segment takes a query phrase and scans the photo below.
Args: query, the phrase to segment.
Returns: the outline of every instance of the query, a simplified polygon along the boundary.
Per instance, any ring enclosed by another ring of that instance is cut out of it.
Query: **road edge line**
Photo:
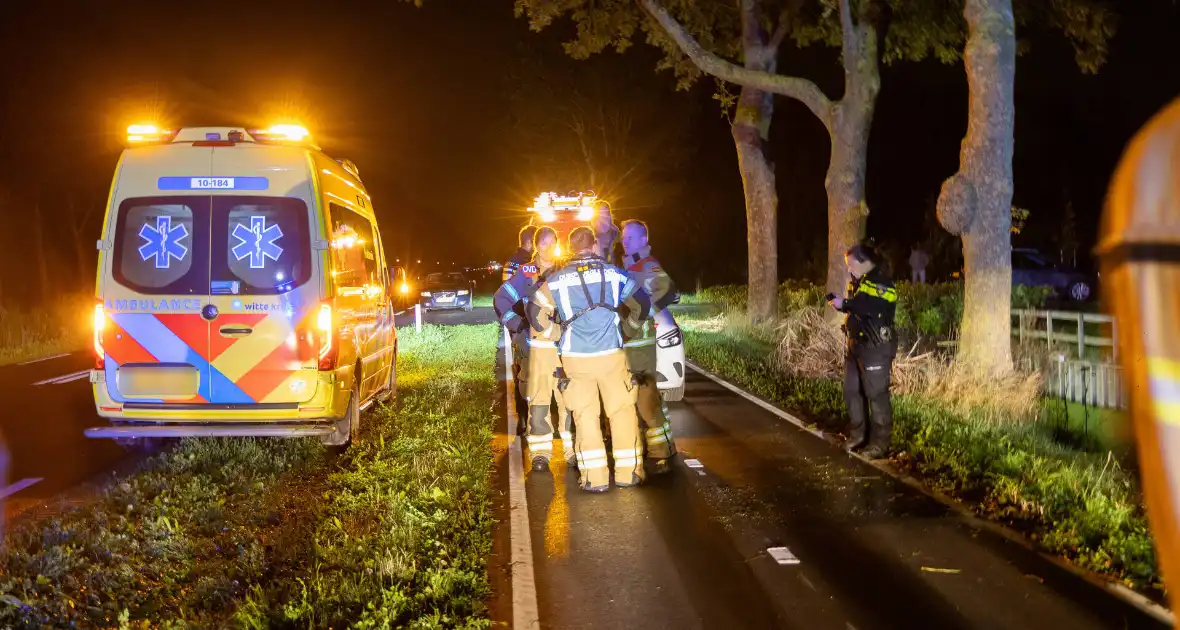
[[[24,366],[69,356],[72,354],[67,352],[28,360],[14,364],[17,366]]]
[[[1175,616],[1172,611],[1123,585],[1109,581],[1093,573],[1076,566],[1062,558],[1045,552],[1038,548],[1022,534],[1003,525],[979,516],[955,499],[927,486],[922,481],[881,462],[869,459],[858,453],[848,453],[848,455],[869,465],[919,491],[951,509],[971,526],[988,531],[1037,554],[1042,558],[1112,595],[1127,604],[1169,626],[1175,626]],[[690,361],[686,360],[688,367],[736,394],[802,430],[828,443],[823,432],[810,426],[785,410],[751,393]]]
[[[511,341],[507,328],[502,326],[505,363],[505,432],[509,442],[508,454],[509,462],[509,506],[513,629],[522,630],[540,627],[526,489],[523,480],[523,455],[520,440],[515,428],[517,414],[514,390],[513,360]]]

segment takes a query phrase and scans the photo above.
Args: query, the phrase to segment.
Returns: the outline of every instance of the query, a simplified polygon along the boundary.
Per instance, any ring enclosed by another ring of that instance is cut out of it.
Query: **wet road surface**
[[[1157,620],[1023,547],[976,528],[942,504],[776,416],[691,370],[685,400],[671,406],[671,419],[681,455],[672,475],[651,479],[645,486],[593,495],[577,490],[575,472],[555,460],[549,472],[528,473],[526,483],[540,619],[545,628],[789,628],[858,630],[896,628],[1165,628]],[[781,565],[767,554],[768,547],[786,547],[800,563]]]

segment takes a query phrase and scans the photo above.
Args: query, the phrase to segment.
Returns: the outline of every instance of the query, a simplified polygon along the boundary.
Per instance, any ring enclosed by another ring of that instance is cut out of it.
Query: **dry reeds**
[[[963,366],[933,352],[916,353],[916,346],[899,352],[892,369],[892,391],[896,394],[911,394],[936,402],[959,414],[1000,422],[1021,421],[1035,417],[1040,397],[1041,377],[1037,372],[1015,372],[1001,377],[982,377],[968,366]],[[840,328],[825,320],[822,308],[806,308],[789,313],[777,326],[779,341],[774,358],[774,366],[787,375],[813,378],[843,378],[846,339]]]

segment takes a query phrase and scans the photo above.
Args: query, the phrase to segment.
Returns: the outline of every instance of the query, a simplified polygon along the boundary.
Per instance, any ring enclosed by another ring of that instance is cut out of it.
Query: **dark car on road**
[[[462,309],[468,311],[472,310],[475,283],[460,272],[435,272],[427,275],[422,282],[420,296],[421,307],[426,310],[447,309]]]
[[[1012,262],[1012,280],[1014,285],[1037,286],[1050,287],[1054,289],[1058,297],[1076,302],[1085,302],[1091,300],[1095,294],[1096,279],[1089,274],[1057,264],[1038,250],[1023,248],[1014,248]]]

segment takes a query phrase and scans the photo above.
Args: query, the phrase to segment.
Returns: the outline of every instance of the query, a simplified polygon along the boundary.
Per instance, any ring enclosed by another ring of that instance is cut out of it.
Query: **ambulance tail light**
[[[105,368],[105,352],[103,346],[103,333],[106,327],[106,317],[104,307],[101,303],[95,305],[93,317],[93,347],[95,354],[95,360],[94,369],[101,370]]]
[[[323,303],[317,315],[316,326],[317,334],[320,340],[320,345],[318,366],[320,370],[331,370],[335,369],[338,356],[339,344],[336,335],[333,307],[330,303]]]

